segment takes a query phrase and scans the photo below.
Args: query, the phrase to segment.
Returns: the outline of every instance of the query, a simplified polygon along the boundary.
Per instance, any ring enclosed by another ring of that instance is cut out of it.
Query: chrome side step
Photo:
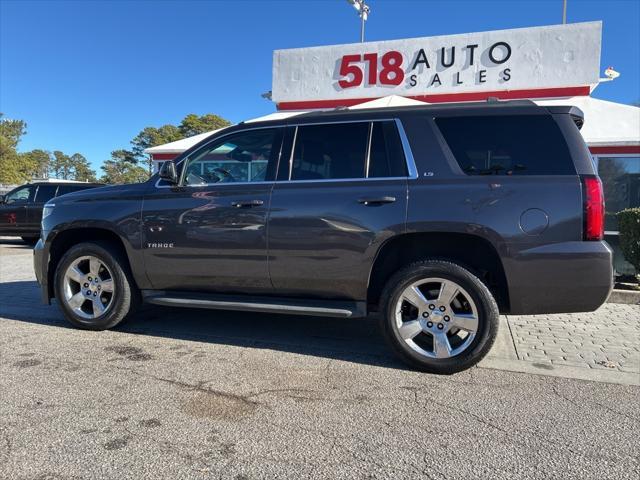
[[[210,294],[155,291],[142,291],[144,301],[151,304],[164,306],[257,312],[348,318],[366,316],[365,302],[354,302],[315,300],[288,299],[266,297],[246,296],[247,297]]]

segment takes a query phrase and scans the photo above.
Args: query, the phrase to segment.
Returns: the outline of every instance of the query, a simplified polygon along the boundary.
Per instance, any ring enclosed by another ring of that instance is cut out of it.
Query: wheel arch
[[[57,267],[64,254],[73,246],[82,243],[91,242],[107,244],[113,247],[126,261],[124,268],[128,269],[130,272],[135,271],[132,267],[132,262],[130,248],[127,241],[120,235],[111,229],[104,226],[92,225],[94,226],[73,226],[57,232],[49,237],[48,261],[47,274],[47,286],[49,298],[55,298],[54,283],[54,278]]]
[[[434,232],[403,233],[388,239],[379,249],[370,271],[367,289],[367,305],[370,310],[377,310],[382,291],[386,282],[394,272],[414,262],[429,258],[447,260],[454,262],[470,270],[485,283],[495,298],[501,312],[506,313],[510,307],[508,286],[503,265],[497,250],[491,242],[477,235],[462,233]]]

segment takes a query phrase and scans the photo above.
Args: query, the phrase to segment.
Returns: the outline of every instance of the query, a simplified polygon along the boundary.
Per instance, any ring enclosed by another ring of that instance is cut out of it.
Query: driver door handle
[[[262,206],[265,202],[261,200],[251,200],[249,201],[236,201],[232,202],[231,206],[238,208],[248,208]]]
[[[358,203],[368,206],[372,205],[379,205],[388,203],[392,203],[396,201],[396,198],[392,196],[381,196],[383,197],[362,198],[358,199]]]

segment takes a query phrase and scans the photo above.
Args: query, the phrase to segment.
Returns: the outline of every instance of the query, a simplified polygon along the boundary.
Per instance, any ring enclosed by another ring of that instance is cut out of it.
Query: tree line
[[[67,154],[61,151],[51,151],[43,149],[37,149],[25,152],[18,152],[18,144],[27,131],[27,123],[23,120],[6,119],[0,112],[0,184],[21,184],[34,179],[51,178],[93,182],[98,181],[108,184],[131,183],[146,181],[152,172],[152,160],[143,152],[147,148],[160,145],[230,125],[229,121],[215,114],[198,115],[194,114],[187,114],[178,125],[167,124],[160,127],[146,127],[132,139],[128,149],[119,149],[112,151],[109,159],[104,160],[100,168],[102,171],[99,177],[88,161],[81,153]]]

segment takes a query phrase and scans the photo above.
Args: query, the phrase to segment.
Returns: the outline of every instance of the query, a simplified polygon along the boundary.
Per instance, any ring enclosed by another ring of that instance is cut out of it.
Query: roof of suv
[[[226,134],[251,128],[273,127],[290,124],[320,122],[339,122],[352,118],[356,120],[396,117],[417,114],[423,112],[433,114],[444,112],[452,113],[459,112],[463,114],[486,111],[511,109],[521,111],[518,113],[537,113],[545,111],[552,113],[566,113],[571,115],[579,129],[582,125],[584,116],[581,110],[572,106],[541,106],[530,100],[513,100],[503,101],[491,98],[484,102],[441,103],[437,104],[390,106],[371,108],[350,109],[345,107],[332,110],[293,112],[282,118],[276,118],[243,122],[211,132],[193,145],[179,153],[177,158],[180,159],[201,147],[222,131]]]
[[[330,110],[295,112],[283,118],[266,119],[262,121],[241,122],[234,126],[227,128],[234,129],[256,124],[277,125],[291,123],[333,120],[339,121],[348,118],[378,117],[382,116],[395,117],[402,115],[414,114],[422,112],[434,114],[439,113],[454,113],[458,111],[462,113],[470,113],[480,111],[515,109],[534,112],[546,111],[552,113],[567,113],[573,116],[583,118],[583,113],[576,107],[568,106],[541,106],[530,100],[513,100],[503,101],[493,98],[483,102],[444,103],[416,105],[391,106],[351,109],[346,107]]]
[[[105,184],[97,182],[88,182],[66,181],[34,181],[27,184],[30,185],[54,185],[61,186],[59,185],[72,186],[101,186]]]
[[[436,104],[413,105],[391,106],[368,108],[362,108],[354,110],[345,107],[332,110],[327,110],[308,112],[294,118],[307,118],[320,117],[338,114],[345,115],[352,114],[384,112],[386,114],[394,114],[421,111],[449,111],[459,109],[480,109],[502,107],[538,107],[532,100],[524,100],[502,101],[492,99],[485,102],[436,103]]]

